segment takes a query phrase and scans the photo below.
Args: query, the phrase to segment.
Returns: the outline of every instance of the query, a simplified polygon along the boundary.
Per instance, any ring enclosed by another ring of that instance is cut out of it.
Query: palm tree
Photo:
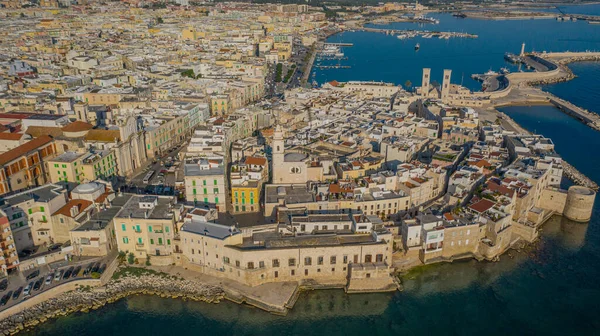
[[[412,82],[409,80],[407,80],[404,84],[405,88],[410,89],[412,86]]]

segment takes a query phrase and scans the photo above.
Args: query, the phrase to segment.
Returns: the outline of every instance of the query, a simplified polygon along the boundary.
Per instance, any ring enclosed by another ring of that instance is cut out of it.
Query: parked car
[[[41,279],[38,279],[35,283],[33,287],[33,290],[36,291],[40,290],[43,284],[44,279],[43,278],[39,278]]]
[[[7,280],[6,278],[1,281],[0,282],[0,291],[3,291],[7,289],[8,285],[8,278]]]
[[[12,296],[13,301],[14,300],[17,300],[19,297],[22,291],[23,291],[23,287],[22,286],[20,287],[16,290],[14,292]]]
[[[81,266],[77,266],[73,272],[71,277],[73,278],[77,277],[81,269]]]
[[[63,276],[63,278],[64,280],[69,279],[74,269],[74,268],[72,265],[70,268],[66,270]]]
[[[105,264],[101,264],[103,265],[99,268],[98,273],[103,274],[106,269],[107,265]]]
[[[25,297],[29,296],[34,285],[34,282],[32,281],[27,285],[23,291],[23,293]]]
[[[54,281],[60,281],[64,272],[63,270],[57,270],[55,273],[54,277]]]
[[[35,271],[29,274],[26,278],[27,280],[31,280],[37,277],[38,275],[39,277],[40,272],[39,270],[35,270]]]
[[[52,283],[53,279],[53,274],[51,273],[47,275],[45,282],[46,285],[50,285]]]
[[[94,263],[90,263],[85,269],[83,273],[83,276],[87,276],[87,275],[92,272],[91,271],[94,265]]]
[[[3,296],[0,300],[0,306],[2,306],[6,305],[10,298],[12,294],[12,291]]]
[[[94,272],[98,272],[98,271],[100,267],[100,263],[98,263],[100,262],[96,263],[93,267],[91,272],[94,273]]]

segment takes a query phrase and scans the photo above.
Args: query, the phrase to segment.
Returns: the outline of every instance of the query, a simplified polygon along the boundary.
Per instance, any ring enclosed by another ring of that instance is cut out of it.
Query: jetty
[[[532,72],[519,72],[503,75],[507,82],[506,87],[492,92],[486,91],[490,96],[492,105],[497,106],[538,104],[552,104],[568,115],[573,117],[592,128],[600,131],[600,115],[596,114],[542,90],[536,86],[572,80],[575,76],[566,64],[579,61],[600,61],[600,52],[560,52],[556,53],[532,53],[518,57],[519,62],[523,62],[536,70]]]

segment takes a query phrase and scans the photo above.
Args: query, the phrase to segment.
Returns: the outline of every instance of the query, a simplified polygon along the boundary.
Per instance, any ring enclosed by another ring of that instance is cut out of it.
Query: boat
[[[498,75],[498,73],[490,69],[491,70],[489,70],[483,75],[488,76],[494,76]]]
[[[508,68],[504,67],[503,67],[501,68],[500,69],[500,73],[502,74],[506,74],[510,73],[510,70]]]
[[[461,18],[466,18],[467,16],[466,14],[462,13],[457,13],[453,14],[454,17]]]
[[[405,39],[407,36],[404,34],[400,34],[402,35],[398,35],[397,38],[400,39]]]
[[[420,44],[418,43],[416,43],[415,48],[414,46],[415,50],[419,50],[420,48]]]
[[[588,21],[589,24],[600,24],[600,21]]]

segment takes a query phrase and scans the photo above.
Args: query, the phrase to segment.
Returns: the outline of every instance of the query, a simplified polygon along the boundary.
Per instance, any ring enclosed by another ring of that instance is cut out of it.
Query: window
[[[42,205],[40,208],[41,213],[42,212],[46,211],[45,210],[45,209]]]
[[[349,256],[345,255],[343,257],[343,263],[346,264],[348,263],[348,257]]]
[[[247,264],[247,268],[250,269],[254,269],[254,263],[252,262],[248,262]]]
[[[312,265],[312,258],[310,257],[305,257],[304,264],[308,266],[311,265]]]
[[[153,232],[152,227],[153,226],[148,226],[148,232]]]
[[[336,256],[331,256],[330,259],[330,263],[331,265],[335,265],[336,263]]]
[[[272,262],[272,267],[279,267],[279,260],[277,259],[273,259]]]
[[[265,266],[264,261],[259,261],[259,268],[265,268]]]
[[[159,245],[163,245],[163,243],[162,238],[158,238],[158,243]]]
[[[123,237],[123,241],[125,244],[129,244],[127,243],[129,242],[127,237]]]
[[[296,266],[296,262],[295,258],[290,258],[288,261],[288,265],[291,266]]]
[[[295,270],[291,270],[291,275],[294,276],[295,274]]]
[[[169,233],[170,230],[168,226],[165,227],[165,232]]]
[[[139,237],[138,240],[138,244],[143,244],[143,241],[141,237]]]
[[[167,245],[171,245],[171,243],[170,239],[167,239]]]
[[[376,262],[382,262],[383,260],[383,254],[377,254],[376,257]]]
[[[218,188],[214,188],[213,190],[214,194],[218,194],[219,193],[219,189]]]
[[[230,263],[230,259],[227,257],[223,257],[223,261],[225,264],[229,264]]]
[[[218,185],[218,184],[217,180],[214,180],[214,185]]]
[[[323,258],[324,260],[323,256],[319,256],[317,262],[318,265],[323,265]]]
[[[152,239],[150,239],[150,244],[153,245],[154,245],[154,240]]]
[[[28,209],[28,214],[32,215],[30,214],[32,214],[32,209]]]
[[[308,277],[308,269],[305,269],[305,273],[304,271],[306,277],[307,275]]]
[[[274,277],[277,278],[278,278],[278,271],[275,271],[274,273]]]

